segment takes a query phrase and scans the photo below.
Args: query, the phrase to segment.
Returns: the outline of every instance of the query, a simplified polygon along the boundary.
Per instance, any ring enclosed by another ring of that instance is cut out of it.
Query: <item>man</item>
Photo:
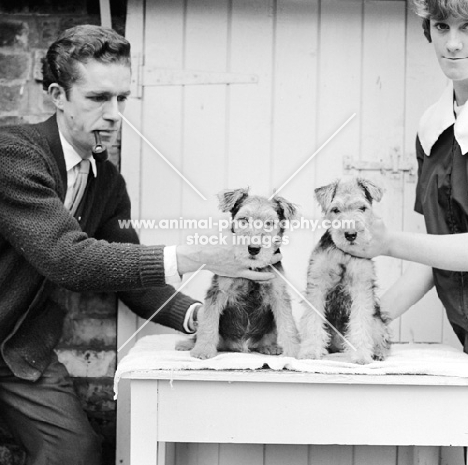
[[[169,248],[139,245],[135,230],[119,228],[119,220],[130,219],[130,204],[124,180],[109,161],[95,161],[91,156],[97,133],[105,145],[113,144],[120,126],[119,112],[123,112],[130,87],[130,43],[110,29],[86,25],[66,30],[50,47],[44,61],[44,88],[49,94],[56,108],[56,114],[44,123],[6,128],[0,134],[0,331],[0,412],[27,453],[29,465],[100,464],[100,445],[82,410],[65,367],[59,363],[53,350],[60,338],[65,311],[64,288],[79,291],[114,291],[138,315],[148,319],[176,291],[165,282],[202,266],[218,274],[261,280],[275,277],[269,273],[258,273],[244,268],[235,261],[232,247],[214,247],[182,246]],[[190,332],[191,311],[199,304],[179,292],[157,315],[153,320],[181,331]]]

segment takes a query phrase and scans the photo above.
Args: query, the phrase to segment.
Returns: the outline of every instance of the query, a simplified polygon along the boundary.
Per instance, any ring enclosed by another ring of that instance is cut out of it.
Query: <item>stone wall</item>
[[[0,126],[28,122],[33,123],[42,121],[55,112],[42,87],[41,59],[50,44],[61,30],[80,24],[100,24],[99,0],[90,1],[82,0],[67,2],[48,0],[39,1],[35,0],[0,1]],[[113,294],[74,293],[69,292],[69,312],[65,323],[63,337],[58,348],[59,357],[74,378],[75,386],[92,425],[103,438],[104,455],[103,464],[110,465],[115,463],[116,405],[113,399],[113,377],[116,365],[116,317],[117,301]],[[2,423],[0,414],[0,465],[23,465],[25,456]],[[125,1],[113,1],[111,3],[113,28],[124,35],[125,19]],[[111,160],[118,165],[120,148],[118,144],[110,150]]]

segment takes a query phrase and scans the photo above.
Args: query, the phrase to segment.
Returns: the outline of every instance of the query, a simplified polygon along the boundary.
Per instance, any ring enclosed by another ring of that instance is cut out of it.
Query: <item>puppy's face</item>
[[[331,226],[330,231],[333,241],[339,248],[345,245],[349,246],[354,244],[358,245],[369,241],[370,236],[368,227],[373,218],[372,205],[373,201],[380,201],[384,191],[378,186],[372,182],[363,178],[353,177],[341,180],[315,190],[316,196],[321,206],[327,220],[331,221]]]
[[[264,268],[270,264],[273,256],[279,248],[284,230],[283,220],[291,220],[296,211],[295,206],[280,197],[274,197],[270,200],[260,196],[249,196],[247,188],[221,192],[218,196],[220,200],[220,210],[225,211],[230,211],[232,216],[232,230],[235,242],[237,258],[251,268]]]

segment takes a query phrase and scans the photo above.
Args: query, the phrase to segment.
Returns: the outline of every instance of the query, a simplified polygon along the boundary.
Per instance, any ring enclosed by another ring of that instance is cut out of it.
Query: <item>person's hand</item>
[[[369,226],[369,240],[356,243],[347,243],[343,246],[340,247],[343,251],[352,255],[364,258],[373,258],[380,255],[389,255],[390,243],[391,235],[380,217],[374,217]]]
[[[178,270],[180,274],[196,271],[200,266],[205,265],[204,269],[208,270],[220,276],[233,277],[239,277],[257,281],[267,281],[275,278],[276,274],[273,270],[265,272],[252,270],[235,256],[235,247],[227,245],[199,246],[189,245],[179,245],[176,250]],[[271,264],[279,262],[282,258],[281,253],[277,253],[272,256]]]

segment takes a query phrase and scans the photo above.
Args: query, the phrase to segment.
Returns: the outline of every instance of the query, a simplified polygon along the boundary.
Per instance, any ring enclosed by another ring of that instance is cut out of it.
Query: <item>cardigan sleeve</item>
[[[2,135],[0,143],[0,231],[3,241],[9,245],[41,274],[52,281],[70,290],[113,291],[139,289],[165,285],[163,261],[163,246],[144,246],[131,243],[114,243],[89,237],[65,208],[57,193],[57,186],[59,175],[57,168],[41,151],[41,147],[26,143],[17,138],[13,142]]]

